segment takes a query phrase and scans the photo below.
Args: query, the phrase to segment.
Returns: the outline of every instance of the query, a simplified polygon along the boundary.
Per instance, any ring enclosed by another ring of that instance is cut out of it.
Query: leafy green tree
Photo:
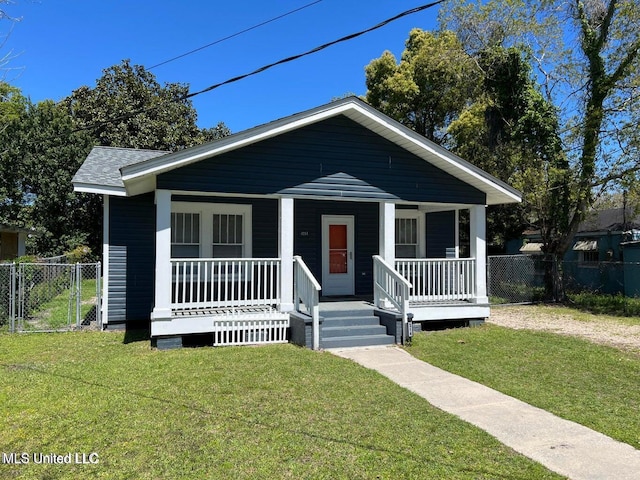
[[[26,108],[27,100],[22,94],[19,88],[13,86],[0,80],[0,128],[4,127],[9,121],[19,118]]]
[[[19,225],[25,225],[25,219],[22,211],[23,195],[23,170],[19,154],[19,143],[15,140],[20,130],[19,121],[26,111],[27,101],[18,89],[4,82],[0,82],[0,223]]]
[[[120,64],[105,69],[102,77],[98,79],[94,88],[82,87],[74,91],[63,103],[75,127],[75,132],[89,136],[96,145],[174,151],[229,135],[230,131],[222,122],[211,128],[200,129],[196,124],[197,114],[191,102],[186,97],[189,86],[175,83],[160,85],[153,74],[145,70],[143,66],[133,65],[126,59]],[[101,199],[95,195],[76,195],[78,216],[86,223],[86,242],[96,253],[100,248],[99,244],[102,216],[100,209]],[[48,195],[51,207],[57,205],[61,199]],[[80,153],[80,161],[87,156]],[[76,164],[71,174],[78,168]],[[70,184],[71,175],[66,181]]]
[[[533,77],[527,53],[520,48],[495,46],[477,53],[477,61],[484,74],[480,96],[448,127],[452,138],[452,149],[461,156],[503,180],[519,188],[524,194],[524,204],[492,207],[488,216],[488,229],[490,242],[503,245],[509,238],[517,238],[526,227],[531,227],[528,221],[534,211],[544,211],[554,216],[561,212],[549,200],[548,189],[557,190],[557,180],[567,173],[566,159],[561,147],[557,111],[542,95]]]
[[[98,79],[94,88],[84,86],[74,91],[65,101],[78,127],[89,131],[99,145],[146,149],[152,149],[173,151],[227,135],[229,131],[222,122],[212,129],[200,130],[196,124],[197,114],[190,100],[186,99],[189,89],[187,85],[175,83],[160,85],[153,74],[138,65],[131,65],[128,59],[119,64],[105,69],[102,77]]]
[[[533,125],[543,117],[553,122],[554,114],[537,117],[530,112],[541,104],[542,97],[533,84],[529,60],[522,49],[496,46],[471,53],[466,52],[454,33],[450,31],[432,33],[414,29],[410,34],[401,62],[397,65],[392,53],[386,52],[367,66],[367,101],[431,140],[444,144],[466,159],[509,183],[523,184],[525,171],[529,173],[538,170],[522,163],[527,157],[523,147],[531,148],[554,137],[536,140],[531,133],[540,131],[543,125]],[[503,246],[507,239],[518,236],[525,227],[525,218],[522,206],[491,207],[488,213],[488,237],[491,246]]]
[[[545,102],[530,111],[529,117],[544,116],[552,107],[558,119],[560,141],[551,143],[552,152],[542,157],[539,171],[529,170],[523,187],[527,188],[531,223],[543,234],[544,252],[558,263],[569,248],[580,223],[600,196],[623,185],[637,189],[636,175],[640,168],[640,134],[637,127],[640,119],[640,4],[635,0],[571,0],[567,2],[556,0],[494,0],[487,2],[472,2],[453,0],[442,9],[441,26],[457,32],[466,50],[472,54],[496,46],[524,46],[531,54]],[[562,298],[560,271],[553,280],[555,293]],[[535,138],[545,134],[533,131]]]
[[[9,157],[12,163],[19,165],[21,182],[19,196],[15,201],[15,206],[20,208],[25,223],[35,229],[29,248],[41,255],[56,255],[70,250],[81,244],[99,245],[101,234],[95,221],[101,214],[100,201],[94,196],[74,194],[71,179],[95,142],[86,132],[77,131],[74,123],[65,108],[49,100],[36,104],[29,104],[20,119],[14,122],[12,148]]]
[[[141,68],[124,62],[106,70],[94,89],[82,87],[58,105],[49,100],[34,105],[23,98],[15,88],[0,83],[0,94],[6,92],[7,101],[0,104],[0,113],[6,121],[4,129],[0,129],[0,201],[0,221],[11,220],[35,228],[36,233],[31,240],[30,250],[40,255],[57,255],[74,249],[79,245],[88,245],[94,253],[101,251],[102,221],[102,200],[98,195],[74,193],[70,180],[94,145],[175,150],[228,135],[229,131],[223,123],[209,129],[199,129],[195,123],[196,113],[190,102],[184,99],[188,90],[186,86],[172,84],[162,87],[155,81],[155,77]]]
[[[446,139],[446,128],[451,121],[456,118],[466,105],[478,82],[480,72],[472,57],[465,52],[455,34],[449,31],[429,32],[414,28],[410,33],[405,45],[405,49],[399,63],[390,51],[384,52],[380,58],[372,60],[365,68],[367,89],[366,102],[436,143],[443,144]]]

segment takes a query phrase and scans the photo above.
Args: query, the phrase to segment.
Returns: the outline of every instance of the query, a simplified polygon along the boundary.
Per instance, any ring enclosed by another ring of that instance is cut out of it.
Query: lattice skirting
[[[289,318],[285,319],[275,319],[261,320],[241,319],[213,320],[213,342],[214,346],[247,345],[254,344],[262,344],[287,343],[287,330],[289,326]]]

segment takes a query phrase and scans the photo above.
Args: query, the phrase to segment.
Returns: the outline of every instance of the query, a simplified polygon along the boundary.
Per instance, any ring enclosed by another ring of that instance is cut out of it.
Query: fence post
[[[17,290],[16,294],[17,298],[16,313],[18,324],[18,330],[23,330],[24,306],[25,301],[24,282],[24,270],[25,268],[23,263],[19,263],[17,267],[16,280],[17,278]]]
[[[16,296],[16,266],[13,262],[10,267],[9,274],[9,296],[8,305],[10,324],[10,329],[11,333],[15,333],[16,301],[15,294]]]
[[[76,262],[75,267],[75,277],[76,285],[75,289],[76,293],[76,327],[80,329],[81,323],[81,283],[82,269],[80,264]]]

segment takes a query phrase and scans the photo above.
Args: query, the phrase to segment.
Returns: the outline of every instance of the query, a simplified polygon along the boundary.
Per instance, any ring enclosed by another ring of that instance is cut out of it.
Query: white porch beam
[[[390,202],[383,202],[379,204],[379,254],[389,265],[393,266],[395,263],[395,204]]]
[[[486,238],[486,205],[477,205],[470,208],[470,242],[471,256],[476,259],[476,269],[475,273],[476,277],[475,281],[476,285],[476,294],[475,303],[488,303],[487,288],[487,261]]]
[[[279,256],[281,260],[281,279],[280,277],[281,312],[294,311],[293,292],[294,264],[293,265],[294,247],[294,198],[280,198],[279,203]]]
[[[154,308],[151,315],[152,324],[151,333],[153,337],[154,333],[154,322],[163,320],[167,321],[171,321],[171,203],[171,192],[167,190],[157,190],[155,199],[156,205],[156,225],[155,248],[156,252],[155,275],[155,299]]]

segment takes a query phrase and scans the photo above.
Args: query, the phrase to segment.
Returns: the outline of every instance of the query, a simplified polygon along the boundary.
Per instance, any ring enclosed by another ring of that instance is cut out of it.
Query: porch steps
[[[358,314],[348,314],[336,316],[326,316],[323,323],[321,345],[322,348],[339,348],[363,346],[384,345],[391,345],[395,343],[393,336],[386,334],[386,328],[379,323],[379,318],[365,311]]]

